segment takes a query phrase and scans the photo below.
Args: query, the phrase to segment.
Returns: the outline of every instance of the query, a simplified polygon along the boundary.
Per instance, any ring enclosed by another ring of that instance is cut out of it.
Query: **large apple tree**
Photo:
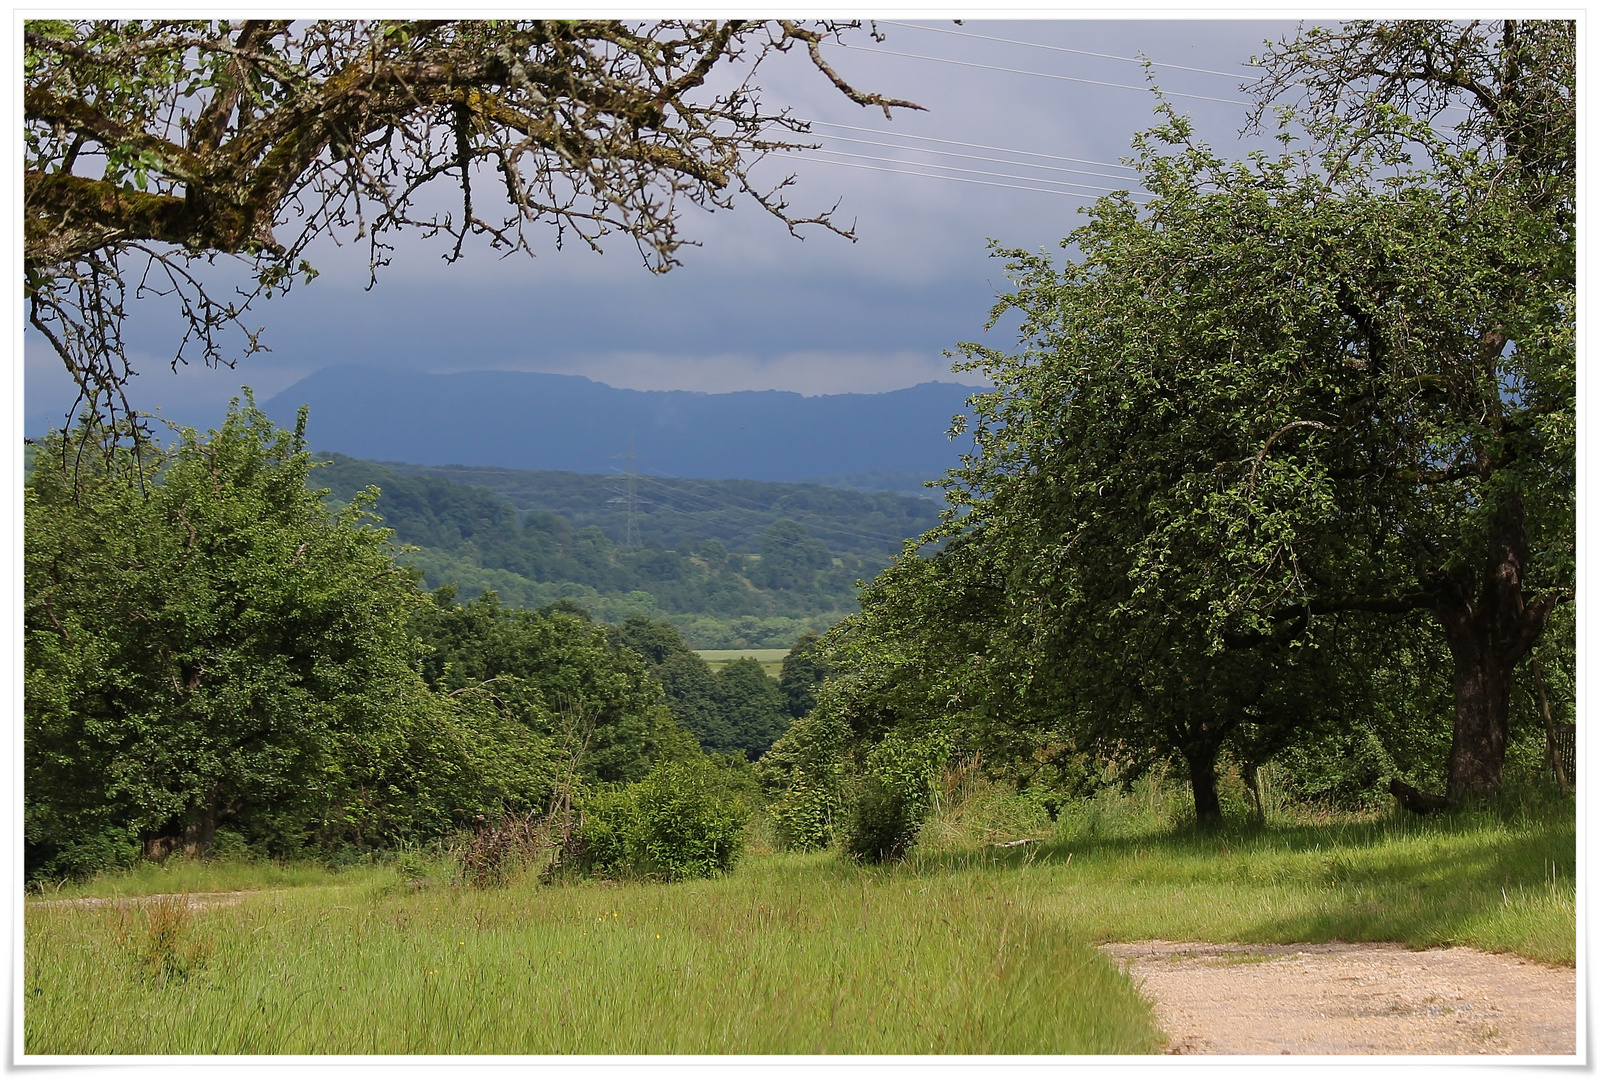
[[[1010,251],[1015,286],[995,311],[1021,314],[1021,347],[1009,351],[967,345],[970,362],[996,381],[972,417],[979,451],[953,478],[952,495],[963,512],[944,529],[979,545],[1005,581],[992,615],[998,630],[1074,710],[1119,716],[1189,759],[1200,819],[1217,816],[1211,764],[1224,739],[1267,701],[1315,703],[1294,675],[1311,651],[1336,647],[1324,628],[1334,620],[1429,618],[1451,652],[1455,719],[1445,798],[1454,802],[1495,793],[1501,783],[1513,673],[1574,587],[1574,451],[1573,40],[1571,23],[1485,25],[1364,23],[1304,33],[1269,56],[1266,96],[1303,87],[1308,100],[1281,113],[1288,150],[1230,162],[1195,142],[1178,116],[1137,142],[1143,184],[1155,200],[1104,199],[1065,245],[1076,252],[1062,268],[1044,255]]]

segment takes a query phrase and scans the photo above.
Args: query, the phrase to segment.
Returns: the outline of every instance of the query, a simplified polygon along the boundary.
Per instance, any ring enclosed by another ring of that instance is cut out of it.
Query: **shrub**
[[[866,754],[861,773],[852,785],[843,840],[843,848],[849,856],[880,862],[901,859],[912,845],[932,804],[933,779],[950,753],[944,738],[890,732]]]
[[[747,804],[726,790],[718,769],[710,762],[662,762],[645,779],[627,787],[596,793],[585,801],[582,862],[594,872],[613,874],[626,871],[673,880],[714,876],[729,870],[743,849],[745,828],[751,814]]]
[[[756,770],[771,798],[766,812],[774,825],[777,841],[787,850],[803,851],[824,847],[833,842],[843,806],[844,752],[851,733],[836,710],[820,708],[797,720],[756,765]]]
[[[634,791],[630,788],[618,788],[591,793],[583,800],[583,818],[575,854],[579,865],[591,872],[603,875],[619,875],[630,867],[630,841],[638,832],[634,808]]]
[[[211,856],[220,859],[239,861],[252,861],[255,856],[245,836],[234,830],[218,828],[214,834],[211,847]]]
[[[849,856],[874,862],[894,861],[903,857],[915,839],[927,809],[927,803],[879,776],[867,775],[858,781],[850,804],[844,839],[844,849]]]
[[[766,811],[774,826],[775,838],[783,849],[791,851],[806,851],[825,847],[834,840],[836,829],[836,816],[839,801],[837,785],[821,788],[811,786],[805,778],[799,778]]]
[[[635,787],[635,813],[638,826],[638,851],[643,869],[672,879],[713,876],[729,870],[743,849],[744,831],[750,816],[748,806],[724,790],[715,766],[681,763],[665,763]]]
[[[480,820],[471,832],[462,836],[453,847],[457,881],[472,888],[493,888],[506,884],[519,870],[541,859],[545,851],[545,835],[535,826],[533,816],[504,813],[498,821]]]
[[[124,829],[93,833],[52,848],[41,845],[30,852],[38,860],[28,868],[27,877],[33,881],[56,881],[62,879],[81,879],[128,868],[138,860],[141,849],[136,839]]]

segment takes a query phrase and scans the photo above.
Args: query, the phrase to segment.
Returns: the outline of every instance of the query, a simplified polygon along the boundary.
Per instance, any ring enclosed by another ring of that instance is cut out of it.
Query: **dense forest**
[[[938,505],[927,499],[807,485],[613,476],[457,467],[436,468],[379,464],[331,454],[313,478],[338,502],[347,502],[370,485],[380,491],[373,510],[410,550],[403,557],[422,571],[429,588],[454,584],[464,599],[490,588],[507,604],[534,608],[567,599],[609,623],[635,616],[662,618],[677,626],[694,648],[785,648],[803,633],[822,633],[855,607],[855,586],[883,569],[907,537],[918,535],[938,521]]]

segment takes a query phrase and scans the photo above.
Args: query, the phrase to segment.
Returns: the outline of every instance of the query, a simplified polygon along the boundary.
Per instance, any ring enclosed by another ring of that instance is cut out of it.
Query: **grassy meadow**
[[[1174,823],[1178,802],[1154,789],[1068,807],[1054,823],[1022,800],[984,792],[941,806],[907,862],[880,868],[850,864],[834,853],[772,854],[762,843],[726,878],[684,883],[519,880],[494,891],[456,887],[444,859],[344,869],[174,861],[31,896],[26,911],[24,1049],[31,1054],[1141,1054],[1162,1048],[1148,1005],[1093,945],[1109,940],[1400,941],[1416,947],[1463,944],[1571,966],[1575,953],[1575,835],[1571,802],[1530,802],[1426,821],[1391,815],[1283,815],[1206,834]],[[156,894],[230,892],[192,904]],[[1005,849],[994,844],[1019,837],[1039,842]]]
[[[708,649],[695,651],[708,665],[715,672],[734,660],[746,657],[754,658],[762,664],[763,670],[769,677],[777,679],[781,673],[782,663],[789,650],[780,648],[774,649]]]

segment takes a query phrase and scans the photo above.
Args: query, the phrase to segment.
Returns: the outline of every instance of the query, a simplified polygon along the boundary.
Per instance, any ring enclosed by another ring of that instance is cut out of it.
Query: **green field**
[[[454,887],[444,862],[329,870],[177,862],[50,892],[26,905],[24,1038],[27,1054],[389,1053],[1134,1054],[1159,1051],[1162,1040],[1147,1006],[1093,944],[1150,938],[1249,942],[1400,941],[1418,947],[1463,944],[1571,966],[1575,956],[1575,853],[1572,803],[1421,821],[1382,814],[1282,821],[1206,834],[1164,823],[1163,814],[1128,797],[1082,804],[1040,833],[1001,803],[965,805],[938,817],[909,862],[875,870],[830,854],[753,854],[724,879],[685,883],[577,881],[543,887],[528,879],[494,891]],[[84,904],[72,898],[245,888],[237,900],[191,909],[174,900]],[[997,849],[993,837],[1033,832],[1039,844]]]
[[[748,657],[758,660],[762,665],[765,673],[776,679],[781,674],[782,662],[790,650],[782,648],[773,649],[726,649],[694,650],[715,672],[732,660]]]

